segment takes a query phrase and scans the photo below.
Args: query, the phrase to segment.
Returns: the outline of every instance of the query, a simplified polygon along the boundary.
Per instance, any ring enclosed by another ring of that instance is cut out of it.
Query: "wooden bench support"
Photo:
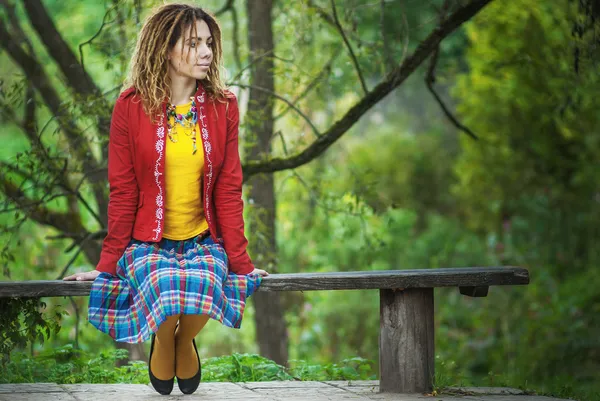
[[[489,287],[487,286],[460,286],[459,289],[460,293],[467,296],[474,297],[486,297],[488,294]]]
[[[433,288],[411,288],[403,290],[396,290],[384,289],[380,290],[380,325],[379,350],[380,392],[401,393],[421,393],[431,391],[433,386],[434,370],[434,299]]]

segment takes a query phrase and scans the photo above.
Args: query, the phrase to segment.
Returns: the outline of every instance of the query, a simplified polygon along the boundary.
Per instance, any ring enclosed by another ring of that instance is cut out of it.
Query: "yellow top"
[[[190,128],[185,128],[180,124],[176,124],[171,116],[170,121],[177,142],[172,142],[170,138],[166,137],[165,170],[165,212],[163,237],[173,240],[183,240],[191,238],[208,229],[208,224],[205,218],[202,201],[203,181],[204,155],[198,123],[195,127],[197,152],[192,154],[193,146]],[[187,104],[176,106],[176,113],[185,114],[191,110],[191,102]]]

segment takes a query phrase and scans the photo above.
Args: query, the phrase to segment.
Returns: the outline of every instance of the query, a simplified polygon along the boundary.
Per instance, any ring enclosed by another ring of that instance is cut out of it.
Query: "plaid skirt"
[[[240,328],[246,300],[258,287],[262,279],[260,275],[238,275],[227,271],[228,259],[223,247],[208,237],[200,235],[195,238],[181,241],[164,239],[157,243],[132,240],[117,264],[116,276],[104,272],[99,274],[93,283],[89,299],[88,320],[95,327],[120,342],[137,343],[148,340],[168,316],[182,314],[205,314],[229,327]]]

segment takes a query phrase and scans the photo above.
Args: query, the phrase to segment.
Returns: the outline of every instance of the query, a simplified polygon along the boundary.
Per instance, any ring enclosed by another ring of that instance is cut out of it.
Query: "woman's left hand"
[[[250,274],[257,274],[264,277],[269,275],[269,273],[267,271],[260,269],[255,268]]]

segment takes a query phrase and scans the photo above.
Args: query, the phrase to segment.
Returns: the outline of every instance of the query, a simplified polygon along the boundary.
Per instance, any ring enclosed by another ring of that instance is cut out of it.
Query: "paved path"
[[[377,381],[357,381],[353,382],[341,381],[320,382],[279,381],[275,382],[221,383],[210,382],[202,383],[194,395],[183,395],[176,386],[170,396],[163,396],[157,393],[148,385],[120,384],[84,384],[60,385],[53,383],[11,384],[0,384],[0,401],[112,401],[177,400],[246,401],[271,401],[280,400],[284,401],[343,400],[440,401],[460,400],[467,401],[558,401],[560,399],[540,396],[525,395],[519,390],[503,388],[481,388],[455,389],[454,394],[431,395],[411,394],[379,394]]]

